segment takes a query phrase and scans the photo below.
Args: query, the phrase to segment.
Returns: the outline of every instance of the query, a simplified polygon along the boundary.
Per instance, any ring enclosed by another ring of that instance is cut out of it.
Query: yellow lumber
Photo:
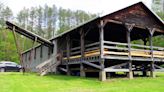
[[[164,56],[164,51],[153,51],[154,56],[155,55],[159,55]]]
[[[131,55],[134,56],[147,57],[151,57],[151,56],[150,52],[140,51],[131,51]],[[108,55],[120,55],[127,56],[130,54],[127,52],[119,52],[107,51],[107,49],[104,49],[104,54],[106,55],[110,54]],[[85,52],[85,57],[94,56],[95,55],[99,55],[100,53],[98,48],[97,50],[93,50],[91,51]],[[159,58],[164,58],[164,52],[162,51],[153,51],[153,56]],[[80,58],[81,56],[82,55],[78,55],[74,56],[71,56],[70,59]],[[65,61],[67,58],[64,58]]]
[[[104,54],[108,54],[117,55],[128,55],[128,53],[126,52],[114,52],[108,51],[104,51]]]

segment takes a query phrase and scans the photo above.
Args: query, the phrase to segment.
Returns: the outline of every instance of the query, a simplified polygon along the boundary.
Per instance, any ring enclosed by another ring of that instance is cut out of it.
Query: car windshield
[[[4,63],[7,65],[16,65],[16,63]]]

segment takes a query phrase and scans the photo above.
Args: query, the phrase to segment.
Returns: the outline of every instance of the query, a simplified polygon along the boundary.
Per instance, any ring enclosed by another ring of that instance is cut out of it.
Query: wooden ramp
[[[56,70],[57,66],[61,63],[59,61],[55,61],[53,55],[51,58],[45,61],[37,66],[36,65],[36,69],[37,69],[39,74],[42,76],[43,76],[49,73],[50,72],[56,72]]]

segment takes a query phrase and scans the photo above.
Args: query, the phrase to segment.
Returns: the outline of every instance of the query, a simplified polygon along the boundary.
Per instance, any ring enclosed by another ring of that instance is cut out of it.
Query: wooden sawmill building
[[[37,65],[41,69],[43,68],[42,72],[48,71],[52,71],[65,72],[65,74],[70,75],[74,74],[76,75],[85,76],[89,73],[93,73],[93,72],[98,74],[100,80],[106,80],[106,76],[116,72],[124,72],[132,80],[135,71],[140,71],[145,75],[147,75],[149,71],[149,76],[155,77],[154,70],[155,72],[155,68],[160,68],[160,64],[164,63],[164,48],[155,46],[154,47],[152,38],[155,36],[164,35],[164,22],[154,13],[146,6],[141,2],[135,4],[122,9],[104,16],[98,17],[88,21],[57,36],[49,40],[47,40],[41,37],[21,28],[9,22],[6,22],[8,29],[21,34],[31,39],[40,43],[41,44],[26,51],[20,54],[21,58],[22,64],[25,68],[30,69],[33,71],[41,71],[37,69]],[[142,44],[133,44],[131,43],[136,40],[140,40]]]

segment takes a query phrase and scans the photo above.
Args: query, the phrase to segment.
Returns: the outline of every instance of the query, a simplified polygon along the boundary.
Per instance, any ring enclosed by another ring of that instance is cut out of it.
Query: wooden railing
[[[135,57],[139,57],[156,58],[162,58],[163,60],[164,56],[164,49],[163,47],[159,47],[153,46],[151,51],[151,47],[149,46],[134,44],[130,44],[131,47],[129,52],[128,44],[126,43],[115,42],[107,41],[103,41],[103,45],[102,47],[104,50],[102,54],[104,55],[102,56],[109,56],[107,55],[112,56],[112,55],[115,56],[122,56]],[[94,42],[96,43],[93,43],[85,45],[85,58],[82,58],[88,60],[89,60],[96,57],[93,56],[100,56],[100,43],[98,42]],[[71,48],[70,53],[69,62],[74,61],[80,61],[81,59],[81,50],[80,46],[78,47]],[[65,57],[64,55],[63,60],[65,63],[66,61],[68,62],[66,54],[67,52],[66,50],[62,53],[65,53]]]
[[[129,52],[128,44],[126,43],[114,42],[108,41],[104,41],[103,44],[104,44],[103,47],[104,49],[108,49],[108,51],[104,51],[104,55],[116,55],[123,56],[127,56],[131,55],[131,57],[150,57],[155,58],[153,57],[160,58],[164,58],[164,48],[160,47],[153,46],[151,51],[151,47],[149,46],[134,44],[130,44],[131,47]]]
[[[85,50],[84,48],[85,53],[84,51],[85,55],[85,58],[88,59],[89,57],[98,56],[100,55],[99,51],[100,52],[99,46],[99,42],[94,42],[96,43],[93,43],[85,45]],[[71,48],[70,52],[70,56],[69,59],[72,60],[80,60],[81,56],[81,47],[79,46],[77,47]],[[62,61],[66,62],[67,61],[68,62],[67,58],[66,54],[67,56],[67,52],[65,49],[63,52],[63,60]]]

